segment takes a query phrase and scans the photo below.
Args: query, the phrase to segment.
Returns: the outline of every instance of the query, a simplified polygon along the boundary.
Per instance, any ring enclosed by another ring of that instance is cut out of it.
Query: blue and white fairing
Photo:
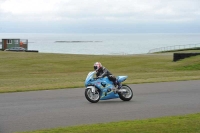
[[[117,79],[119,83],[120,81],[120,83],[126,80],[128,76],[118,76]]]
[[[119,97],[118,93],[115,93],[111,90],[114,88],[115,88],[112,81],[109,80],[108,77],[101,78],[95,79],[94,78],[94,77],[96,73],[95,71],[91,71],[93,72],[89,72],[87,76],[85,81],[85,85],[86,87],[91,89],[94,94],[96,88],[100,90],[100,96],[101,96],[100,100],[104,100],[116,98],[120,98]],[[126,80],[127,78],[127,76],[118,76],[117,78],[118,82],[122,82]]]

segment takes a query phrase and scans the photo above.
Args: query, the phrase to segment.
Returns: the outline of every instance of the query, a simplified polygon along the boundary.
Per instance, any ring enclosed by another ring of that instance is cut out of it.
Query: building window
[[[12,40],[7,40],[7,44],[12,44]]]
[[[15,45],[16,44],[19,44],[19,40],[14,40]]]

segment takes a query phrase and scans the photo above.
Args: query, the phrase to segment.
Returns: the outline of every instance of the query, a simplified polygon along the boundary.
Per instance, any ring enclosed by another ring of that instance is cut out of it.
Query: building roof
[[[17,39],[15,40],[20,40],[20,38],[4,38],[1,40],[12,40]]]

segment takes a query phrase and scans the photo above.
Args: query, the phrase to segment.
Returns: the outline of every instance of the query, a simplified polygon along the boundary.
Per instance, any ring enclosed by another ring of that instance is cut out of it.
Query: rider
[[[113,82],[116,88],[117,85],[119,87],[116,89],[120,89],[121,87],[120,81],[119,83],[114,75],[113,76],[111,72],[108,72],[110,71],[103,66],[102,65],[100,62],[96,62],[95,64],[94,62],[94,69],[97,73],[96,72],[96,77],[101,78],[107,76],[109,80]]]

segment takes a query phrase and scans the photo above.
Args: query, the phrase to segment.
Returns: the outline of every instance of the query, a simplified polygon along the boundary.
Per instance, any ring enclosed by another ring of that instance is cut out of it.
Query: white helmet
[[[94,62],[94,69],[97,73],[101,67],[102,69],[102,64],[100,62],[96,62],[95,64]]]

